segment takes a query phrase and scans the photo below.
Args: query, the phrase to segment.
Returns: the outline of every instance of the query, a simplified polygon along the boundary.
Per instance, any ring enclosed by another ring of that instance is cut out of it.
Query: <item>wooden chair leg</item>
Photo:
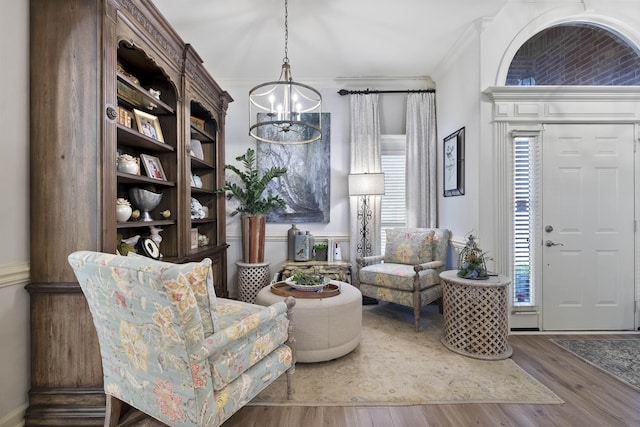
[[[153,426],[165,426],[165,424],[159,422],[143,412],[136,409],[116,398],[107,394],[106,397],[106,413],[104,427],[131,427],[136,425],[140,422],[146,420],[153,420]]]
[[[106,412],[105,416],[104,427],[117,427],[121,413],[122,407],[123,402],[116,398],[108,394],[106,396]]]
[[[295,371],[295,366],[293,366],[286,372],[287,390],[287,398],[288,400],[292,400],[295,392],[294,388],[293,379],[293,375]]]
[[[287,391],[287,399],[292,401],[294,393],[293,376],[295,372],[296,358],[296,342],[294,332],[293,319],[294,307],[296,302],[294,297],[289,296],[284,299],[287,306],[287,317],[289,321],[287,344],[292,349],[292,366],[286,371]]]

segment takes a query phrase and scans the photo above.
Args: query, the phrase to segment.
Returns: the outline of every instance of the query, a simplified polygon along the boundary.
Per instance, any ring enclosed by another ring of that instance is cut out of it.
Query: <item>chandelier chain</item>
[[[283,59],[284,64],[285,63],[289,63],[288,52],[288,0],[285,0],[285,50],[284,48],[285,55]]]

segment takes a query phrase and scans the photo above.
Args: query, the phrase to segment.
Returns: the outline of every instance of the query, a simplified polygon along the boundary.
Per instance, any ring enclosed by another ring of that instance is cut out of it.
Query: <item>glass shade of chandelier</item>
[[[257,85],[249,91],[250,123],[249,135],[258,140],[269,143],[286,144],[304,144],[319,140],[322,136],[321,110],[322,98],[320,92],[310,86],[293,81],[288,55],[288,1],[285,0],[285,53],[281,73],[278,81],[269,82]]]

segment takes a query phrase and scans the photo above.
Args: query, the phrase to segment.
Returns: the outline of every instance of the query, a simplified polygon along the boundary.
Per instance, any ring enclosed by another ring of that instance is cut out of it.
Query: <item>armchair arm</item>
[[[283,302],[278,302],[236,323],[205,338],[203,345],[198,351],[192,354],[192,364],[206,359],[214,353],[227,345],[248,335],[262,324],[271,321],[281,314],[289,312],[289,304],[292,308],[296,301],[288,298]]]
[[[432,269],[436,269],[444,265],[444,262],[440,260],[436,260],[438,261],[433,261],[416,265],[414,265],[414,270],[416,273],[423,270]]]
[[[382,255],[375,255],[377,256],[372,256],[360,257],[356,260],[358,268],[359,268],[376,263],[378,263],[384,260],[384,256]]]

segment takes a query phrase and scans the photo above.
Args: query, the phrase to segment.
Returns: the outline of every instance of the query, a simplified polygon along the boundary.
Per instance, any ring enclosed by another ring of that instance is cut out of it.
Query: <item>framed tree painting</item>
[[[267,222],[276,223],[329,223],[330,217],[330,113],[322,113],[321,128],[323,137],[317,141],[300,145],[292,144],[277,144],[258,141],[257,148],[257,157],[258,169],[260,176],[272,166],[287,167],[287,174],[269,183],[266,191],[283,198],[287,206],[283,209],[278,208],[266,214]],[[304,121],[308,120],[317,124],[319,118],[317,113],[307,113],[302,115]]]
[[[465,132],[464,127],[443,139],[443,193],[444,197],[457,196],[465,194],[464,186]]]

